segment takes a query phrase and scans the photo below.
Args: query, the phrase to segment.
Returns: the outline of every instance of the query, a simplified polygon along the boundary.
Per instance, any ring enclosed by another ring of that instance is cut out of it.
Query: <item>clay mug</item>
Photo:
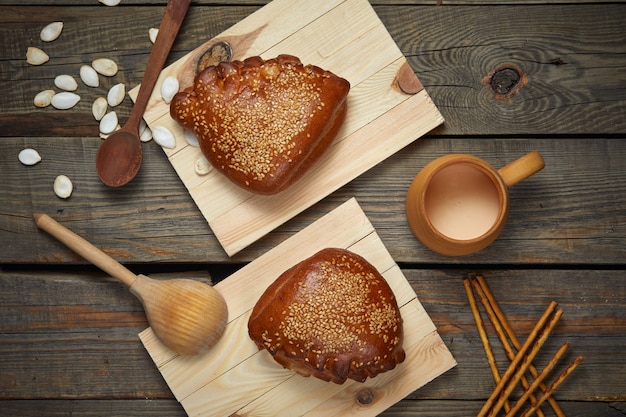
[[[479,251],[493,242],[505,227],[509,209],[509,188],[544,168],[544,160],[538,152],[533,151],[498,170],[485,161],[475,156],[463,154],[452,154],[441,157],[427,164],[414,179],[409,188],[406,201],[407,220],[412,231],[421,242],[432,250],[441,254],[453,256],[465,255]]]

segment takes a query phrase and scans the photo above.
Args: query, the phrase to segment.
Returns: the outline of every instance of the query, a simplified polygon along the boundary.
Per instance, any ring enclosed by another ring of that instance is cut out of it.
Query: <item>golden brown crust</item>
[[[179,93],[173,99],[170,106],[170,115],[198,137],[202,151],[212,165],[241,187],[258,194],[275,194],[285,189],[299,178],[322,154],[330,145],[345,118],[347,96],[350,86],[348,81],[318,67],[311,65],[304,66],[298,58],[288,55],[281,55],[268,61],[256,56],[241,61],[223,62],[205,69],[195,77],[194,85]]]
[[[396,300],[391,289],[385,280],[373,266],[362,257],[345,249],[327,248],[288,269],[262,295],[253,309],[248,324],[249,335],[259,348],[268,350],[275,360],[286,368],[305,376],[311,376],[341,384],[348,378],[361,382],[367,378],[392,369],[404,360],[402,320]]]

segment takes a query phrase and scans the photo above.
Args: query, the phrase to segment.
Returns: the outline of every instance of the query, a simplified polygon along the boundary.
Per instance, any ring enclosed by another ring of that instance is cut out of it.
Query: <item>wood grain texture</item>
[[[126,417],[136,417],[148,415],[152,417],[186,417],[184,410],[175,400],[151,399],[133,400],[39,400],[35,402],[13,401],[6,401],[0,402],[0,412],[7,416],[34,417],[39,417],[43,414],[49,417],[58,417],[71,415],[75,417],[90,417],[94,415],[94,410],[106,410],[111,415],[118,415]],[[403,401],[378,415],[382,417],[467,417],[468,404],[471,409],[479,409],[481,403],[477,401],[437,400],[425,400],[416,401]],[[561,401],[562,408],[568,417],[623,417],[624,403],[618,402],[609,403],[591,402]]]
[[[186,144],[183,128],[170,115],[169,106],[161,100],[159,82],[143,118],[151,129],[164,127],[174,134],[176,145],[164,151],[224,249],[231,257],[370,168],[443,123],[443,118],[426,92],[421,88],[414,94],[405,94],[398,85],[398,72],[407,66],[406,61],[368,2],[363,0],[329,1],[318,3],[276,0],[212,39],[202,43],[193,51],[162,71],[160,78],[177,77],[183,90],[191,85],[198,59],[217,42],[226,42],[232,50],[233,59],[241,60],[250,55],[270,59],[282,53],[288,53],[299,57],[303,63],[315,65],[346,78],[350,83],[346,118],[334,141],[322,158],[306,172],[300,180],[278,195],[266,196],[245,192],[213,170],[204,176],[197,175],[194,169],[195,161],[203,156],[200,148]],[[362,63],[358,66],[353,65],[351,57],[361,53]],[[135,99],[137,93],[135,89],[129,94]]]
[[[0,0],[0,217],[0,416],[186,416],[136,335],[148,326],[140,304],[122,284],[107,278],[47,235],[37,232],[31,217],[32,211],[45,211],[136,271],[153,275],[165,271],[210,270],[213,275],[228,276],[355,195],[460,365],[380,414],[387,417],[474,416],[493,389],[492,377],[463,292],[461,277],[479,273],[485,276],[519,336],[525,335],[550,300],[555,299],[566,312],[535,365],[542,366],[561,343],[569,339],[571,355],[583,354],[585,361],[555,394],[568,417],[617,417],[626,414],[624,273],[626,185],[626,83],[624,76],[626,1],[597,2],[586,0],[374,0],[370,2],[447,121],[441,128],[346,185],[229,260],[162,151],[147,143],[140,177],[117,193],[103,188],[92,170],[99,142],[97,125],[91,114],[91,102],[116,82],[124,82],[129,90],[140,82],[151,46],[147,31],[158,24],[167,1],[123,0],[119,7],[105,7],[92,0]],[[411,235],[404,216],[404,196],[412,178],[428,161],[450,152],[471,152],[499,167],[535,148],[546,158],[545,170],[511,189],[512,213],[503,234],[494,244],[474,256],[457,258],[439,256],[421,246]],[[266,4],[267,0],[194,0],[169,60],[170,64]],[[94,90],[80,85],[81,103],[69,112],[35,108],[31,101],[38,91],[51,87],[55,76],[66,72],[78,77],[79,66],[101,56],[115,58],[121,71]],[[486,75],[507,62],[523,70],[527,81],[512,97],[498,101],[482,82]],[[60,200],[52,194],[53,177],[62,173],[71,176],[76,189],[70,200]],[[45,46],[38,37],[41,27],[55,19],[66,22],[61,38]],[[17,162],[17,154],[23,147],[35,147],[45,159],[38,165],[26,168]],[[26,47],[41,46],[52,59],[38,68],[25,64]],[[127,98],[118,109],[121,122],[128,116],[132,101]],[[499,349],[495,349],[500,366],[507,360]],[[493,344],[499,346],[492,329],[487,330]]]
[[[289,417],[293,415],[324,416],[334,413],[374,416],[456,365],[455,361],[437,333],[436,328],[403,275],[389,254],[355,199],[351,199],[300,232],[215,286],[229,304],[229,323],[221,340],[205,354],[193,357],[180,356],[169,350],[155,338],[151,328],[140,334],[142,341],[174,394],[190,416],[268,415]],[[395,369],[361,383],[350,380],[341,385],[325,382],[315,378],[303,378],[277,364],[265,350],[260,351],[248,337],[247,324],[250,312],[262,293],[282,272],[326,247],[344,248],[363,256],[379,271],[394,292],[404,323],[404,337],[403,346],[407,359]],[[374,398],[368,404],[359,404],[358,399],[362,390],[368,390]]]
[[[141,306],[122,284],[93,272],[1,271],[0,275],[1,353],[3,360],[0,383],[1,399],[25,400],[29,399],[66,398],[65,406],[83,410],[83,400],[140,399],[129,410],[150,414],[156,406],[154,401],[144,402],[140,398],[171,399],[172,395],[137,336],[147,325]],[[595,416],[611,415],[611,402],[625,402],[626,382],[622,377],[626,354],[623,349],[626,331],[626,289],[622,271],[532,269],[528,270],[499,270],[480,270],[519,337],[527,335],[546,305],[554,298],[565,313],[535,364],[540,368],[566,339],[571,342],[570,355],[584,355],[586,361],[557,392],[557,399],[569,416],[583,416],[571,402],[582,399],[590,403],[583,409]],[[462,278],[478,271],[472,270],[402,269],[405,275],[457,361],[458,366],[409,396],[400,406],[393,407],[382,415],[427,415],[433,408],[419,409],[426,400],[455,400],[450,402],[438,401],[442,415],[461,415],[475,399],[475,412],[483,405],[477,398],[487,398],[494,383],[463,291]],[[486,326],[498,361],[502,366],[506,359],[492,328]],[[21,410],[19,403],[0,401],[0,410]],[[181,275],[151,275],[167,278]],[[115,400],[107,406],[117,409]],[[25,415],[33,409],[23,406]],[[552,295],[557,287],[559,296]]]
[[[7,142],[4,149],[6,157],[0,159],[0,170],[3,180],[0,185],[5,200],[0,212],[0,241],[10,242],[0,254],[0,263],[12,264],[71,263],[85,264],[82,260],[44,233],[37,231],[31,216],[34,211],[45,212],[123,263],[140,264],[155,262],[171,264],[250,261],[355,195],[397,262],[424,264],[512,264],[623,265],[626,248],[626,188],[626,141],[619,139],[494,138],[461,138],[449,139],[426,137],[369,171],[231,259],[226,255],[161,150],[153,142],[145,146],[144,164],[135,180],[122,189],[112,191],[101,184],[92,168],[99,139],[19,138]],[[414,175],[431,160],[448,153],[457,152],[475,154],[498,168],[532,150],[539,150],[546,162],[544,170],[512,188],[509,219],[500,237],[490,246],[477,254],[455,258],[439,255],[425,248],[411,233],[407,224],[404,206],[406,193]],[[69,200],[58,199],[52,192],[53,177],[62,173],[68,175],[76,185],[74,193]],[[39,150],[45,160],[36,166],[24,167],[17,160],[17,153],[27,145]]]
[[[601,133],[624,133],[621,123],[614,124],[621,116],[625,89],[624,80],[618,73],[623,66],[623,54],[626,43],[625,5],[612,4],[600,9],[590,5],[564,6],[509,6],[505,14],[483,14],[475,8],[406,8],[404,17],[398,19],[398,9],[381,7],[377,12],[443,113],[448,123],[437,133],[456,134],[535,134],[541,132],[580,134]],[[485,77],[503,66],[514,66],[527,81],[516,94],[506,99],[496,99],[485,83]],[[599,17],[607,26],[589,25],[592,14],[616,12],[616,20],[611,22]],[[444,29],[453,22],[466,22],[456,32]],[[611,76],[609,68],[619,69]]]
[[[577,134],[616,134],[624,132],[624,120],[621,111],[626,93],[623,77],[623,58],[626,41],[626,3],[596,5],[511,5],[503,15],[498,7],[480,7],[376,6],[376,11],[447,121],[437,134]],[[104,54],[118,61],[122,70],[115,80],[126,83],[129,90],[140,82],[149,52],[148,28],[157,26],[162,13],[162,7],[110,7],[86,6],[74,9],[71,14],[58,7],[29,7],[28,20],[20,7],[0,7],[0,48],[3,52],[2,80],[20,83],[18,88],[8,88],[0,101],[2,136],[19,136],[41,131],[43,127],[56,136],[72,130],[78,135],[97,136],[97,125],[89,126],[91,102],[114,80],[103,80],[103,87],[95,90],[80,88],[83,98],[73,111],[60,112],[50,108],[38,110],[31,104],[35,93],[52,86],[53,77],[63,72],[77,75],[80,65]],[[220,7],[199,7],[193,4],[168,62],[173,62],[178,58],[255,11],[260,6]],[[528,83],[509,99],[497,101],[481,81],[490,72],[504,64],[514,64],[528,77]],[[47,46],[37,39],[42,25],[52,20],[65,20],[66,24],[62,37]],[[26,47],[35,45],[43,46],[53,59],[41,67],[30,67],[25,62]],[[130,102],[126,101],[119,114],[123,121],[128,115]],[[456,22],[467,22],[454,31],[446,30]],[[133,15],[133,24],[128,26],[126,18]],[[98,36],[106,30],[107,36]]]

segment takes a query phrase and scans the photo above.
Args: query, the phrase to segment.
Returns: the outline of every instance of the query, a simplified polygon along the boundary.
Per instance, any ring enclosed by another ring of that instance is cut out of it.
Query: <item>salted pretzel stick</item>
[[[484,307],[488,317],[489,318],[502,345],[509,361],[513,360],[515,356],[515,353],[510,344],[505,332],[502,327],[501,322],[485,292],[481,285],[474,279],[472,283],[475,289],[479,299]],[[526,391],[530,385],[525,375],[522,375],[521,380],[522,386]],[[530,402],[534,405],[536,399],[531,390],[530,395]],[[537,413],[537,417],[543,417],[545,416],[542,410],[538,408]],[[508,410],[505,402],[505,410],[508,411]]]
[[[523,395],[519,398],[512,408],[508,411],[505,417],[514,417],[516,413],[520,410],[524,403],[534,391],[538,386],[547,376],[551,372],[554,367],[570,346],[570,342],[565,342],[548,363],[543,369],[538,376],[533,382],[526,390]],[[537,403],[536,401],[535,403],[531,403],[531,407],[534,407]]]
[[[495,313],[505,330],[508,337],[511,341],[515,349],[519,350],[521,348],[521,344],[515,334],[506,317],[501,310],[498,304],[490,290],[485,279],[481,276],[477,276],[475,280],[479,283]],[[550,405],[557,416],[558,417],[566,417],[563,411],[562,411],[555,398],[551,396],[547,400]],[[538,378],[539,373],[533,364],[530,365],[529,370],[533,378]],[[539,387],[544,393],[547,389],[547,386],[542,382]]]
[[[528,417],[532,415],[532,413],[536,411],[536,407],[540,406],[565,380],[573,371],[583,360],[583,356],[578,356],[559,376],[548,388],[542,395],[538,400],[536,405],[532,406],[523,413],[521,417]]]
[[[532,330],[526,341],[522,346],[518,353],[507,369],[491,395],[487,400],[477,416],[478,417],[484,417],[487,415],[496,415],[501,406],[494,413],[492,408],[496,399],[498,398],[511,381],[511,377],[516,373],[515,371],[523,360],[539,334],[549,320],[557,305],[553,300],[549,305]],[[506,400],[506,396],[500,397]],[[548,332],[543,332],[547,336]],[[538,346],[536,342],[534,348]],[[492,412],[489,411],[491,408]]]
[[[476,300],[473,293],[471,284],[469,279],[464,279],[463,281],[470,308],[472,312],[478,332],[484,348],[495,383],[498,384],[501,378],[489,339],[488,339],[482,318],[480,314]],[[510,405],[508,401],[504,405],[506,411],[510,410]]]
[[[529,353],[524,358],[518,370],[513,375],[513,376],[502,392],[500,398],[493,409],[489,412],[489,417],[495,417],[502,408],[504,403],[516,387],[522,375],[527,372],[529,366],[553,330],[563,313],[563,311],[559,309],[554,314],[545,329],[534,344]]]

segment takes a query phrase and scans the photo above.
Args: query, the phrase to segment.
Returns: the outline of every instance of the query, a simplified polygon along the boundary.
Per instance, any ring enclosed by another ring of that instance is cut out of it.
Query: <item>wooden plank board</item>
[[[341,415],[374,416],[457,364],[442,341],[434,325],[402,272],[392,258],[356,200],[352,198],[331,212],[214,286],[226,299],[229,310],[229,321],[224,335],[210,351],[200,356],[190,357],[179,356],[163,346],[148,328],[139,336],[172,391],[190,416],[229,416],[234,413],[249,416],[291,416],[295,415],[328,416],[330,410],[341,410]],[[259,351],[247,334],[247,324],[252,308],[265,289],[287,268],[326,247],[339,247],[348,249],[365,257],[380,271],[390,285],[397,298],[404,324],[406,360],[395,369],[362,383],[349,380],[342,385],[324,382],[315,378],[304,378],[278,365],[266,351]],[[374,400],[367,404],[362,404],[357,400],[365,393],[374,395]]]
[[[318,2],[285,0],[275,0],[216,37],[208,41],[163,70],[143,118],[152,129],[162,125],[172,131],[176,139],[176,148],[163,150],[228,255],[232,256],[285,222],[444,122],[443,118],[417,78],[399,49],[367,0],[327,0]],[[296,55],[306,64],[314,64],[344,77],[351,83],[346,120],[332,146],[318,163],[299,181],[283,193],[273,196],[259,196],[240,189],[214,170],[202,177],[194,172],[194,162],[202,156],[199,148],[188,144],[184,137],[184,130],[169,115],[169,106],[160,98],[160,85],[167,76],[178,77],[182,89],[191,84],[199,56],[218,42],[227,42],[233,50],[233,60],[255,55],[270,58],[282,53]],[[135,98],[139,88],[130,91],[131,97]]]

